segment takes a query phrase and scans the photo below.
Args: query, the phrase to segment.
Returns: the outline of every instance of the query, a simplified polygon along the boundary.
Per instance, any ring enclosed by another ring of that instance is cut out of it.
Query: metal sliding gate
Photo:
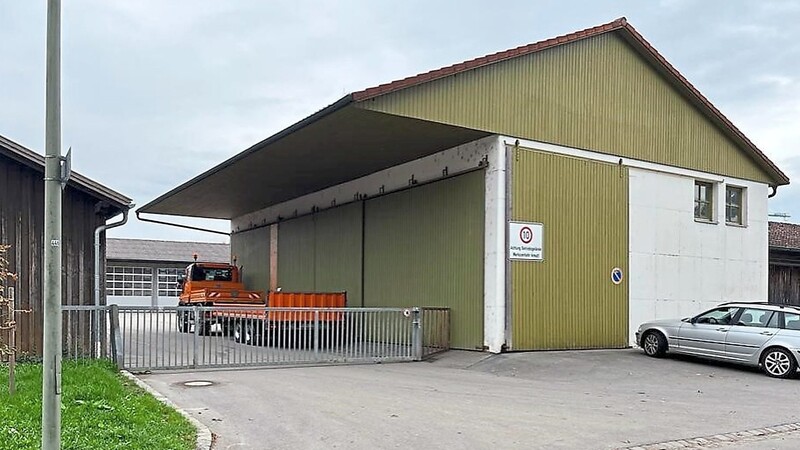
[[[220,307],[120,307],[113,305],[93,311],[102,323],[108,352],[120,368],[135,371],[260,366],[345,364],[416,361],[449,349],[449,310],[444,308],[271,308],[238,306]],[[65,319],[76,313],[65,308]]]

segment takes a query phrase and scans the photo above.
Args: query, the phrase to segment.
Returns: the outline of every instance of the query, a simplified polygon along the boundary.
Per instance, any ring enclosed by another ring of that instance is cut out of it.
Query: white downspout
[[[101,246],[100,243],[100,236],[106,230],[121,226],[127,223],[129,210],[136,205],[130,204],[127,208],[122,210],[123,218],[118,222],[108,224],[104,224],[97,227],[94,232],[94,304],[95,308],[99,308],[100,304],[100,294],[101,290],[100,285],[100,272],[101,268],[100,253]],[[95,309],[95,314],[93,328],[95,343],[95,356],[99,358],[101,356],[100,351],[101,348],[99,330],[100,332],[99,321],[100,316],[99,309]]]

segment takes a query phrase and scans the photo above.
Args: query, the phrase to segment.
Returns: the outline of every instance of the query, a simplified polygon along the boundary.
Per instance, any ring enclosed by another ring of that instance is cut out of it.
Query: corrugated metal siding
[[[237,233],[231,235],[231,257],[235,257],[238,265],[243,267],[243,281],[247,289],[265,292],[269,290],[270,270],[269,258],[270,250],[270,227],[261,227],[253,230]]]
[[[315,287],[317,292],[333,292],[346,291],[348,306],[362,306],[362,203],[358,202],[325,211],[315,215]]]
[[[625,42],[615,34],[611,33],[506,61],[406,89],[364,102],[360,106],[367,109],[590,150],[769,183],[771,178],[744,151],[740,149]]]
[[[477,171],[465,175],[370,200],[365,205],[364,261],[365,269],[364,296],[366,306],[441,306],[451,308],[451,344],[453,348],[470,349],[483,348],[483,259],[484,229],[484,171]]]
[[[511,261],[512,350],[568,349],[623,347],[627,345],[628,306],[628,284],[626,276],[621,285],[614,285],[610,279],[611,268],[620,267],[627,275],[628,243],[628,172],[626,167],[520,149],[512,154],[512,220],[544,223],[544,258],[543,262]]]
[[[293,292],[314,291],[315,272],[315,243],[314,218],[310,215],[280,223],[278,231],[278,287],[286,291]]]
[[[19,275],[17,281],[9,284],[15,288],[16,308],[32,312],[17,314],[17,341],[20,354],[42,355],[42,283],[44,216],[44,185],[42,173],[0,155],[0,242],[12,245],[10,262],[11,270]],[[105,221],[95,211],[96,199],[71,187],[64,190],[62,225],[62,268],[62,304],[77,305],[93,304],[93,250],[94,228]],[[65,336],[79,335],[89,337],[85,330],[89,329],[88,315],[82,315],[79,320],[63,323]],[[73,339],[72,344],[83,345],[88,349],[89,341],[76,343]]]
[[[284,291],[331,292],[347,291],[348,306],[361,306],[362,300],[362,204],[358,202],[280,223],[278,235],[278,284]]]

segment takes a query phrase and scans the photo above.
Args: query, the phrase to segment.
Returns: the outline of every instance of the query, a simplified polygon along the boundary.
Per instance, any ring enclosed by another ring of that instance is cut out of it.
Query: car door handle
[[[726,328],[717,328],[716,331],[723,332],[725,332],[729,330]]]
[[[769,336],[775,334],[772,332],[768,331],[764,331],[759,334]]]

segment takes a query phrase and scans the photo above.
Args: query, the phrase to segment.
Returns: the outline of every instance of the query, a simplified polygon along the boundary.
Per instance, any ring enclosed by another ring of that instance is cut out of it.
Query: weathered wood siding
[[[797,265],[793,266],[789,265],[782,265],[770,264],[769,269],[769,302],[776,304],[790,304],[800,306],[800,260]]]
[[[9,284],[15,288],[16,308],[31,311],[17,315],[17,348],[21,355],[36,356],[42,354],[42,324],[43,312],[42,285],[44,214],[44,185],[42,172],[0,155],[0,243],[12,244],[10,263],[11,270],[19,275],[17,281]],[[97,199],[88,194],[68,186],[64,191],[62,211],[62,239],[63,265],[62,280],[63,304],[87,305],[93,303],[93,233],[95,228],[104,222],[105,218],[96,212]],[[89,330],[89,323],[64,321],[64,331],[67,336],[78,335],[70,331]],[[101,251],[105,251],[104,238]]]

